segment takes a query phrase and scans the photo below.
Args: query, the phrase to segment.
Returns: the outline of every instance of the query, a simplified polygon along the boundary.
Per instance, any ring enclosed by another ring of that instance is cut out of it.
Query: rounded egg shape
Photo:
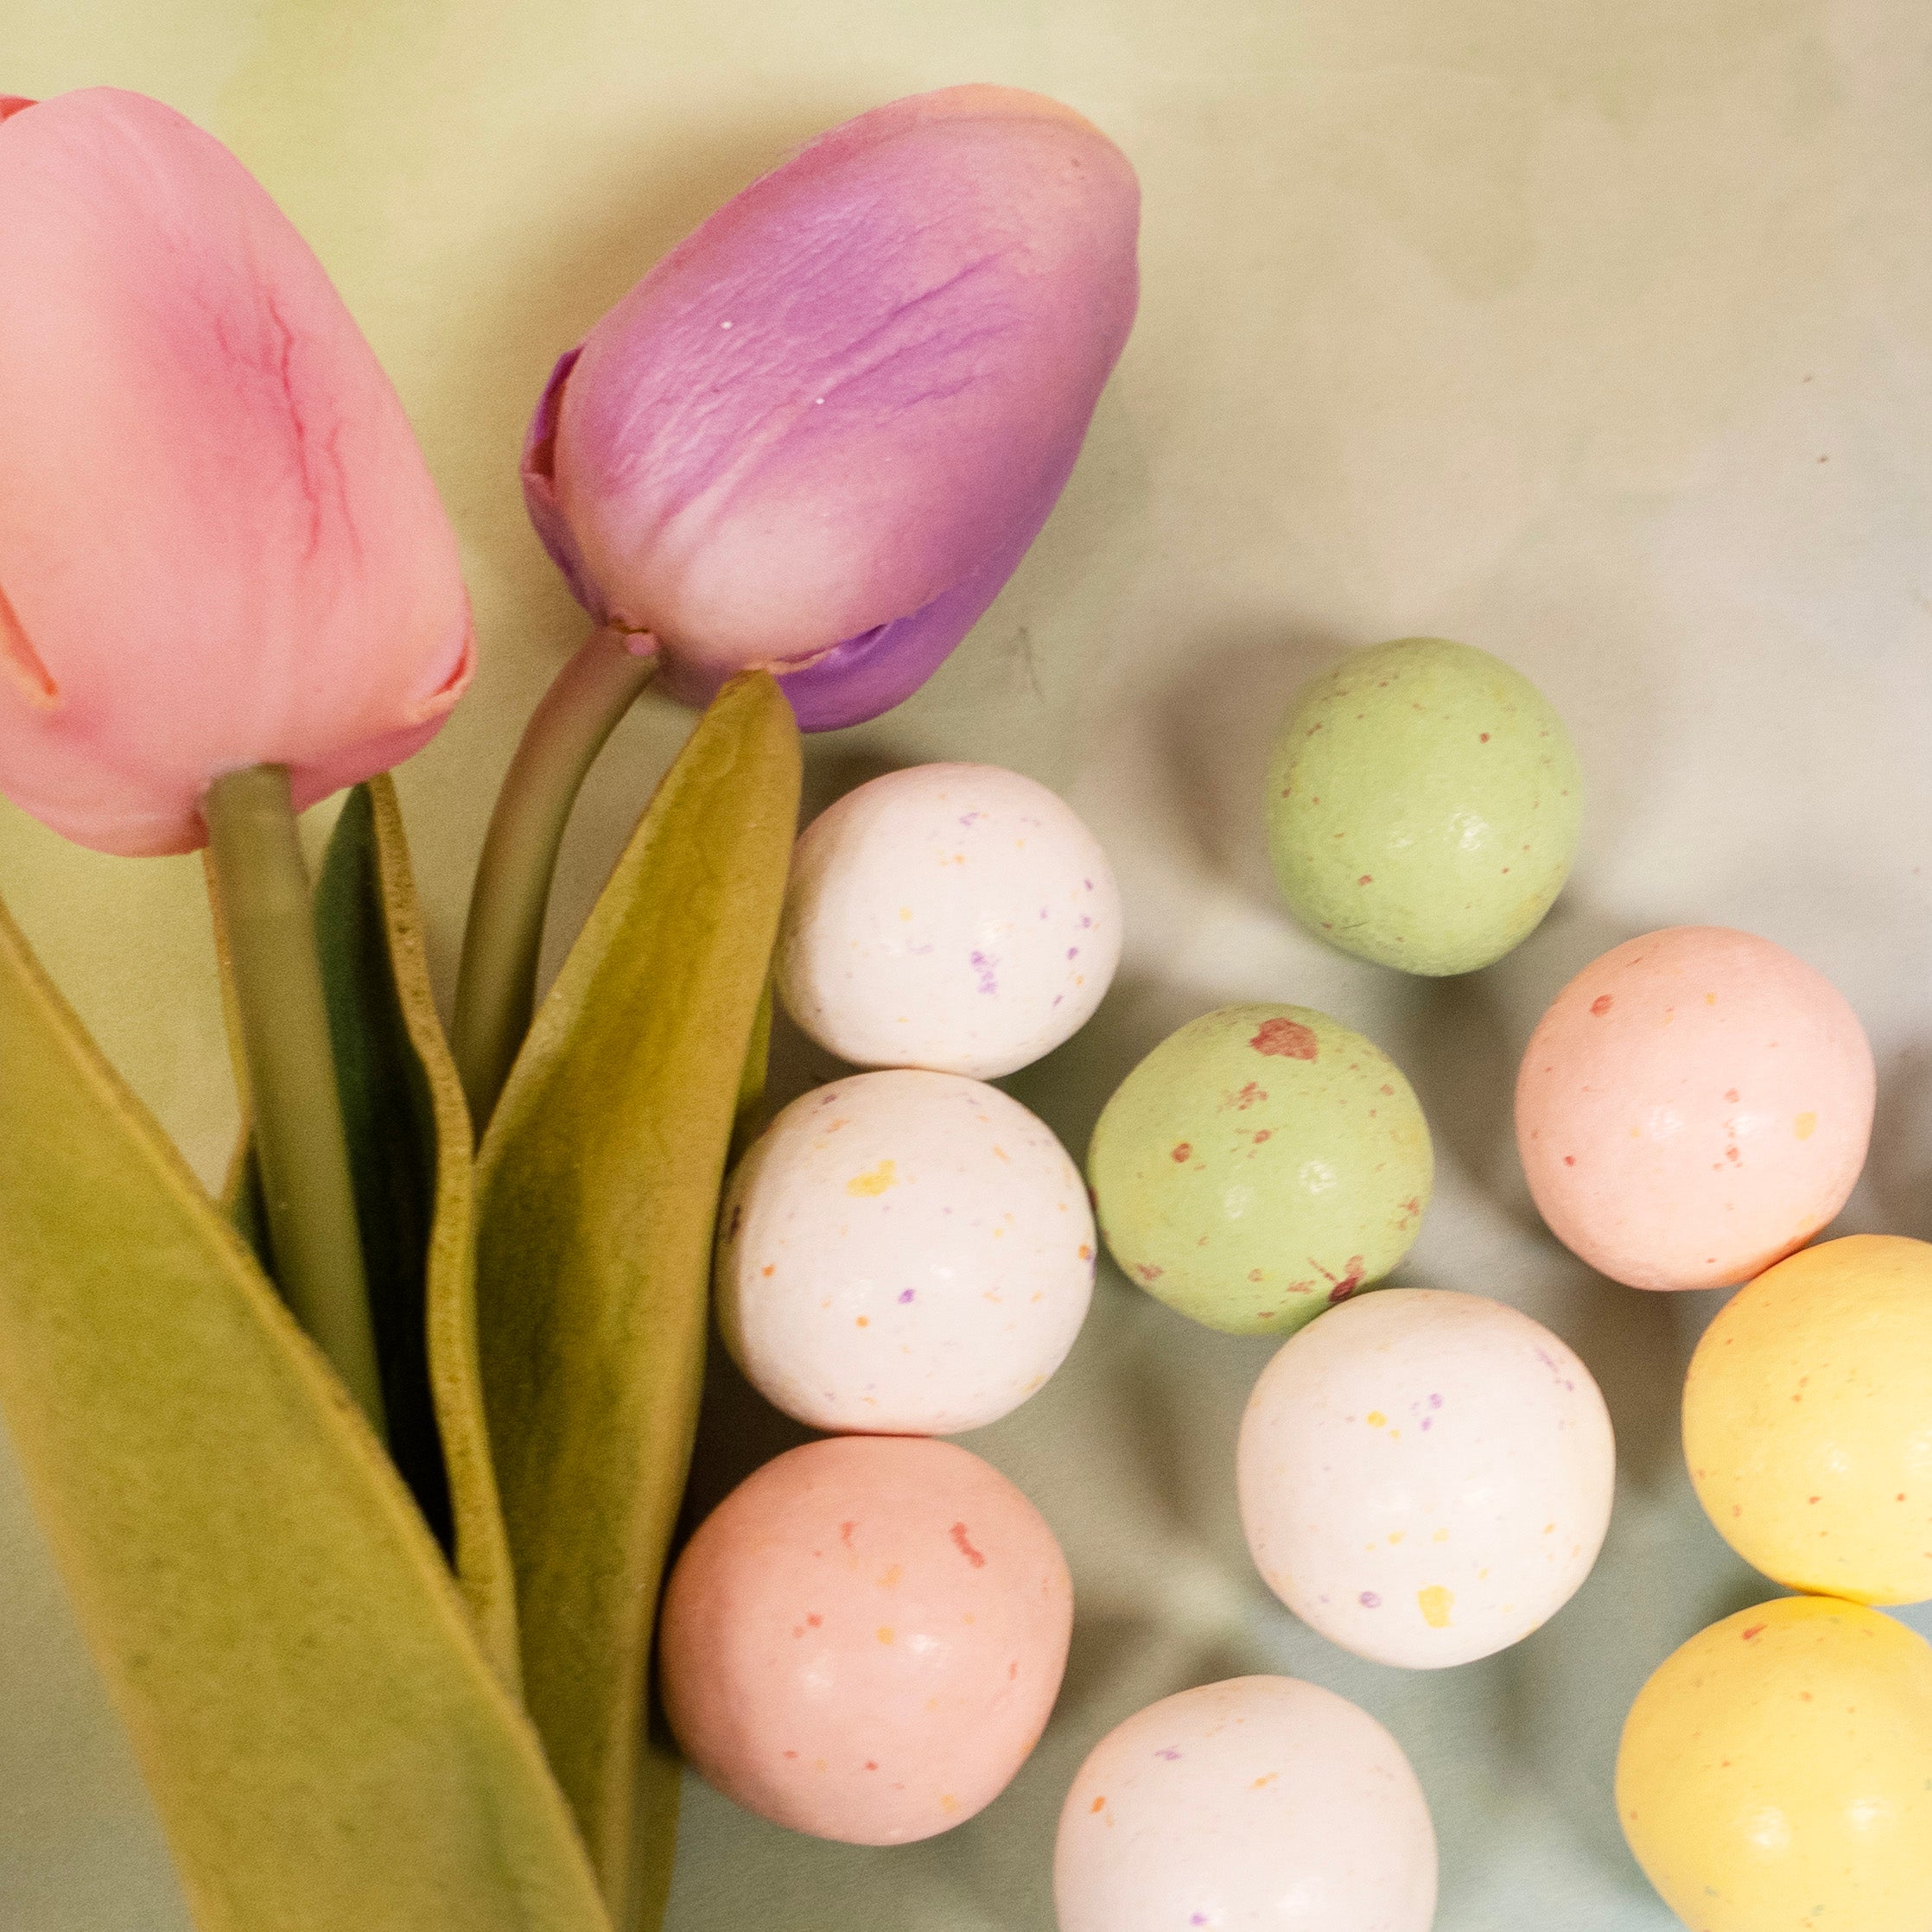
[[[1287,1333],[1391,1271],[1414,1242],[1433,1183],[1433,1150],[1421,1109],[1402,1072],[1371,1042],[1318,1011],[1291,1006],[1251,1004],[1226,1007],[1187,1023],[1152,1051],[1115,1090],[1096,1125],[1087,1161],[1103,1236],[1122,1271],[1160,1300],[1208,1326],[1235,1333]]]
[[[1633,1854],[1668,1905],[1699,1932],[1815,1932],[1838,1925],[1865,1932],[1923,1932],[1932,1922],[1932,1646],[1894,1618],[1843,1600],[1801,1595],[1743,1610],[1693,1636],[1662,1663],[1640,1691],[1624,1725],[1614,1782],[1618,1817]]]
[[[955,1445],[915,1438],[842,1437],[806,1443],[755,1471],[704,1520],[675,1566],[662,1606],[660,1668],[666,1714],[684,1755],[708,1783],[755,1815],[819,1838],[874,1846],[912,1842],[950,1829],[980,1811],[1005,1788],[1037,1743],[1058,1694],[1070,1643],[1073,1601],[1067,1568],[1050,1528],[1016,1487],[984,1461]]]
[[[1894,1236],[1853,1236],[1819,1244],[1780,1262],[1732,1296],[1706,1330],[1693,1357],[1683,1394],[1683,1446],[1695,1490],[1712,1522],[1739,1556],[1786,1586],[1886,1605],[1932,1599],[1932,1243]]]
[[[1305,687],[1280,731],[1270,766],[1268,820],[1271,855],[1284,898],[1304,924],[1345,952],[1422,976],[1463,974],[1494,962],[1523,939],[1541,921],[1567,879],[1579,841],[1582,789],[1579,763],[1561,720],[1528,678],[1487,652],[1448,640],[1420,637],[1351,651],[1338,667]]]
[[[1112,981],[1122,943],[1121,902],[1113,873],[1099,842],[1059,796],[1017,772],[981,764],[937,763],[890,772],[854,790],[817,817],[800,836],[793,859],[774,968],[779,998],[798,1026],[822,1046],[859,1067],[916,1067],[990,1079],[1022,1069],[1065,1040],[1090,1019]]]
[[[1516,1132],[1523,1169],[1537,1207],[1554,1234],[1589,1265],[1621,1283],[1651,1289],[1707,1288],[1745,1281],[1805,1243],[1835,1217],[1855,1185],[1869,1145],[1876,1086],[1871,1046],[1850,1004],[1819,972],[1769,940],[1728,928],[1678,927],[1646,934],[1607,951],[1565,986],[1538,1025],[1522,1058],[1516,1091]]]
[[[1268,1586],[1305,1624],[1352,1653],[1385,1664],[1432,1669],[1484,1657],[1526,1637],[1565,1605],[1590,1572],[1607,1530],[1614,1486],[1614,1443],[1608,1412],[1592,1375],[1567,1344],[1520,1311],[1475,1294],[1396,1287],[1336,1309],[1287,1341],[1260,1376],[1243,1414],[1237,1456],[1238,1502],[1249,1549]]]
[[[1437,1892],[1437,1847],[1427,1802],[1402,1750],[1384,1727],[1359,1707],[1320,1687],[1287,1677],[1251,1676],[1191,1688],[1141,1710],[1103,1738],[1079,1769],[1061,1812],[1053,1870],[1059,1932],[1173,1932],[1191,1928],[1268,1928],[1269,1932],[1429,1932]]]
[[[1043,1122],[997,1089],[955,1075],[900,1069],[855,1075],[802,1095],[777,1116],[742,1160],[726,1195],[715,1278],[720,1326],[734,1362],[765,1397],[795,1419],[829,1431],[947,1435],[982,1427],[1010,1412],[1054,1374],[1077,1337],[1092,1296],[1096,1233],[1080,1172]]]

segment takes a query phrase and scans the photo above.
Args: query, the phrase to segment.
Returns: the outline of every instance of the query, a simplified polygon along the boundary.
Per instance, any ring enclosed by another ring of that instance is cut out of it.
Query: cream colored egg
[[[831,1431],[946,1434],[978,1427],[1005,1414],[1039,1388],[1062,1362],[1080,1328],[1092,1293],[1096,1233],[1081,1175],[1050,1130],[1026,1109],[994,1088],[956,1076],[918,1070],[859,1074],[807,1093],[781,1112],[744,1158],[728,1193],[715,1281],[721,1325],[733,1358],[772,1404],[810,1426]]]
[[[1353,1653],[1381,1662],[1424,1669],[1490,1656],[1529,1635],[1565,1604],[1590,1572],[1606,1532],[1614,1484],[1614,1444],[1607,1409],[1588,1369],[1560,1339],[1519,1311],[1473,1294],[1397,1288],[1334,1308],[1289,1340],[1265,1369],[1249,1401],[1237,1451],[1240,1507],[1250,1550],[1268,1585],[1304,1622]]]
[[[1361,1708],[1315,1685],[1285,1677],[1255,1676],[1210,1684],[1164,1699],[1125,1720],[1096,1746],[1077,1776],[1062,1810],[1055,1859],[1055,1897],[1060,1932],[1427,1932],[1434,1916],[1437,1851],[1427,1802],[1401,1746]]]
[[[807,1035],[859,1067],[920,1067],[991,1079],[1027,1065],[1072,1035],[1097,1007],[1118,963],[1122,940],[1121,904],[1112,871],[1096,839],[1062,798],[1032,779],[998,766],[946,762],[891,772],[855,790],[817,817],[799,838],[786,896],[775,976],[784,1008]]]

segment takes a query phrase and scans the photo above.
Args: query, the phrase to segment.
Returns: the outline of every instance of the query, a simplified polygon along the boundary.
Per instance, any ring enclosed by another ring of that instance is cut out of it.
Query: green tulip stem
[[[633,638],[611,628],[599,628],[562,670],[532,714],[505,779],[486,834],[469,908],[458,978],[451,1045],[480,1141],[531,1024],[545,915],[563,834],[579,791],[600,750],[658,668],[657,655],[632,651]]]
[[[338,1372],[379,1437],[386,1438],[385,1420],[345,1129],[307,870],[301,850],[288,769],[263,764],[216,779],[203,800],[213,877],[227,945],[275,1274],[283,1299]]]

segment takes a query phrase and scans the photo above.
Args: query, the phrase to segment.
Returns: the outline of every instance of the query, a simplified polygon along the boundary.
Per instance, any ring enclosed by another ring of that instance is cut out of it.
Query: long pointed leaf
[[[467,1105],[433,1000],[412,870],[394,781],[384,773],[350,791],[332,833],[315,892],[315,916],[388,1415],[391,1454],[454,1565],[486,1653],[508,1687],[519,1685],[514,1586],[484,1416],[475,1328],[473,1135]],[[209,875],[243,1126],[224,1190],[223,1208],[271,1275],[272,1262],[249,1120],[245,1063],[235,1045],[236,1016],[219,900]]]
[[[712,705],[654,798],[537,1020],[487,1133],[479,1161],[479,1298],[485,1386],[518,1586],[525,1694],[620,1926],[657,1923],[668,1891],[677,1805],[676,1759],[646,1736],[645,1695],[653,1609],[689,1463],[702,1379],[711,1242],[718,1195],[777,926],[798,804],[799,751],[791,711],[773,680],[760,672],[734,680]]]
[[[198,1926],[207,1932],[601,1932],[608,1927],[566,1809],[519,1712],[488,1666],[436,1545],[351,1401],[152,1120],[105,1064],[0,909],[0,1401],[34,1503],[156,1806]]]

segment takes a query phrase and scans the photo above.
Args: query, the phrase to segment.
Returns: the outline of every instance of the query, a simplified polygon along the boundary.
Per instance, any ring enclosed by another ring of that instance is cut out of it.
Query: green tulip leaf
[[[518,1583],[525,1697],[620,1928],[659,1922],[669,1886],[678,1792],[675,1755],[645,1720],[647,1668],[657,1596],[690,1462],[701,1389],[714,1221],[741,1090],[761,1077],[753,1038],[774,944],[799,802],[800,755],[793,715],[773,678],[754,672],[725,686],[660,785],[535,1020],[485,1138],[479,1161],[479,1303],[485,1390]]]
[[[423,1518],[346,1392],[156,1123],[104,1060],[0,910],[0,1406],[35,1509],[157,1809],[196,1925],[218,1932],[608,1932],[592,1872],[530,1727],[490,1666]]]
[[[454,1566],[486,1653],[512,1689],[518,1679],[514,1583],[485,1426],[475,1328],[472,1134],[467,1109],[433,1000],[413,875],[394,782],[384,773],[350,791],[331,836],[315,890],[315,918],[381,1372],[391,1455]],[[251,1136],[245,1122],[224,1193],[225,1208],[271,1276],[273,1267]],[[225,964],[223,983],[232,1020],[232,993]]]

